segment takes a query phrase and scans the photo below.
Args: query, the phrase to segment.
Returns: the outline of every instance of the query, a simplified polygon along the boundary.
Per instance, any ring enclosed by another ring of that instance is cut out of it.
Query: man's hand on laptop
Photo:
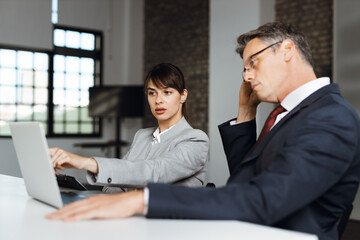
[[[51,156],[51,160],[53,168],[54,168],[56,173],[57,173],[56,169],[63,170],[69,168],[73,168],[81,170],[86,170],[96,174],[98,173],[98,165],[95,159],[91,158],[84,157],[74,154],[71,153],[59,148],[49,148],[49,152]]]
[[[145,208],[143,191],[132,191],[124,193],[108,195],[99,195],[90,197],[86,199],[77,201],[64,207],[53,213],[46,215],[46,218],[53,220],[60,220],[69,222],[72,221],[76,221],[92,219],[107,219],[124,218],[132,216],[138,213],[143,213]]]

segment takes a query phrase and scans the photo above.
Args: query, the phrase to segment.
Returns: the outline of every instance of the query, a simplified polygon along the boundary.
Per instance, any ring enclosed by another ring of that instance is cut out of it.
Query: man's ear
[[[184,103],[186,101],[188,93],[187,89],[184,89],[181,95],[181,103]]]
[[[284,39],[281,46],[281,51],[283,52],[284,60],[287,62],[291,60],[293,58],[296,51],[296,47],[294,42],[293,41],[289,39]]]

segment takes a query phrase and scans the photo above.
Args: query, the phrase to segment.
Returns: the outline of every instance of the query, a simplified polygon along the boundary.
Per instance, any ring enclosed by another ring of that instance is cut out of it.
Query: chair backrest
[[[339,240],[341,240],[341,238],[344,232],[349,219],[351,213],[353,208],[353,206],[352,204],[346,208],[343,213],[340,217],[338,223],[338,236]]]

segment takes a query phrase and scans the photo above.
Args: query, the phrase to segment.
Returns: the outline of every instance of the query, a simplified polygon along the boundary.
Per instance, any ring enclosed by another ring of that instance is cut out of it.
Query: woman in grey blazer
[[[70,153],[58,148],[50,148],[53,167],[57,169],[73,168],[87,170],[87,179],[90,184],[105,186],[104,191],[110,192],[124,191],[124,187],[137,188],[146,186],[148,182],[174,183],[189,186],[204,186],[205,174],[204,167],[207,160],[209,144],[209,139],[203,131],[192,128],[187,121],[186,102],[188,93],[185,87],[184,75],[179,68],[172,64],[162,63],[155,66],[148,74],[145,80],[145,91],[151,111],[158,122],[158,127],[138,130],[129,151],[122,159],[95,157],[89,158]]]

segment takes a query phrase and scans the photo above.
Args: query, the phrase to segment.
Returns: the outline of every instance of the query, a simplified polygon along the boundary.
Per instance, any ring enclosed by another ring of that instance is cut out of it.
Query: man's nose
[[[249,82],[253,80],[254,79],[254,75],[253,71],[244,71],[243,76],[244,81]]]

